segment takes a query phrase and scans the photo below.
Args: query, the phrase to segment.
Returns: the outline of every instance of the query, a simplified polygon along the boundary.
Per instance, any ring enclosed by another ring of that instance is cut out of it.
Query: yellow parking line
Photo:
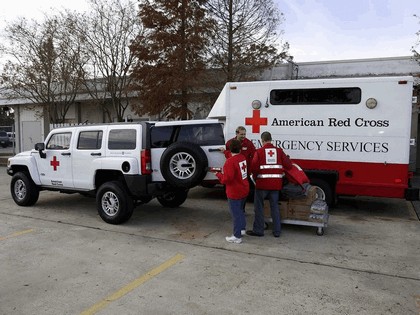
[[[0,236],[0,241],[1,241],[11,238],[23,235],[29,233],[33,232],[35,230],[31,229],[27,229],[29,230],[25,230],[11,234],[7,236],[1,237]]]
[[[167,269],[178,262],[184,259],[185,255],[178,254],[173,257],[145,274],[141,276],[119,290],[102,300],[97,303],[88,309],[82,312],[81,315],[90,315],[95,314],[99,311],[106,307],[110,303],[117,300],[138,287],[144,283]]]

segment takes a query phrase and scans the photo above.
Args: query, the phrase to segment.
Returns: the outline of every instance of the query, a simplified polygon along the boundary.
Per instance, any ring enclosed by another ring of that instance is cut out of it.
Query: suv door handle
[[[60,154],[63,156],[69,156],[72,154],[69,152],[65,152]]]
[[[99,152],[95,153],[94,151],[92,154],[91,152],[91,156],[101,156],[101,153]]]

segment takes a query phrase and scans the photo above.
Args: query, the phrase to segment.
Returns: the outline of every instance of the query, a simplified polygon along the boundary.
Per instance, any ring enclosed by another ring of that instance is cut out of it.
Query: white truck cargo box
[[[336,195],[358,195],[418,199],[418,190],[409,187],[409,155],[412,103],[413,77],[384,77],[263,81],[227,83],[221,93],[208,116],[225,122],[225,139],[234,138],[236,126],[244,126],[247,130],[247,136],[257,148],[261,146],[259,134],[268,130],[273,136],[273,144],[284,149],[291,159],[303,168],[313,184],[323,189],[329,204],[334,203]]]

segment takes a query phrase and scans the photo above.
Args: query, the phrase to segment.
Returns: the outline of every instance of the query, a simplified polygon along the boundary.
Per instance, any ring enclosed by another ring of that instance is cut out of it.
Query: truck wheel
[[[315,187],[317,188],[317,198],[325,200],[328,205],[328,206],[332,206],[334,203],[334,199],[335,199],[332,192],[332,189],[329,184],[325,180],[317,178],[311,178],[310,180],[310,184]]]
[[[157,199],[162,206],[167,207],[174,208],[179,206],[184,203],[187,198],[188,192],[188,190],[174,190],[176,191],[172,191],[164,193],[163,195],[157,196]]]
[[[104,183],[99,189],[96,197],[97,209],[100,216],[105,222],[112,224],[118,224],[122,223],[126,221],[132,216],[134,205],[132,198],[128,195],[125,189],[121,183],[117,181],[113,181]]]
[[[12,197],[17,205],[24,206],[30,206],[34,205],[37,201],[39,197],[39,189],[30,177],[26,174],[22,172],[17,172],[19,173],[14,174],[12,178],[10,188]]]
[[[201,183],[207,172],[208,161],[205,153],[198,145],[184,142],[177,142],[172,144],[163,152],[160,165],[161,171],[164,178],[171,186],[185,188],[191,188]]]

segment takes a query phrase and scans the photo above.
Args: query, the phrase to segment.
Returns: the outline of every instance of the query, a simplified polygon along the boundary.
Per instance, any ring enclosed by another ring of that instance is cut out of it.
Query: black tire
[[[182,204],[184,203],[187,198],[188,192],[188,190],[176,190],[174,191],[169,191],[165,193],[162,195],[157,196],[157,199],[161,205],[165,207],[174,208],[178,207]]]
[[[202,149],[198,145],[184,142],[177,142],[172,144],[163,152],[160,164],[160,168],[163,176],[170,186],[184,188],[191,188],[196,186],[201,183],[207,172],[208,160],[206,155]]]
[[[23,206],[30,206],[34,205],[37,201],[39,197],[39,189],[30,177],[25,173],[21,172],[17,172],[17,173],[13,175],[10,186],[11,193],[12,197],[16,204]]]
[[[131,217],[133,213],[134,205],[132,198],[128,194],[124,186],[119,181],[113,181],[104,183],[99,189],[96,196],[96,200],[98,213],[103,220],[108,223],[113,224],[120,224],[127,221]]]
[[[329,207],[333,207],[335,198],[333,195],[332,189],[330,185],[325,180],[318,178],[311,178],[309,183],[313,186],[317,187],[319,189],[319,193],[317,193],[317,198],[319,198],[325,200]]]

